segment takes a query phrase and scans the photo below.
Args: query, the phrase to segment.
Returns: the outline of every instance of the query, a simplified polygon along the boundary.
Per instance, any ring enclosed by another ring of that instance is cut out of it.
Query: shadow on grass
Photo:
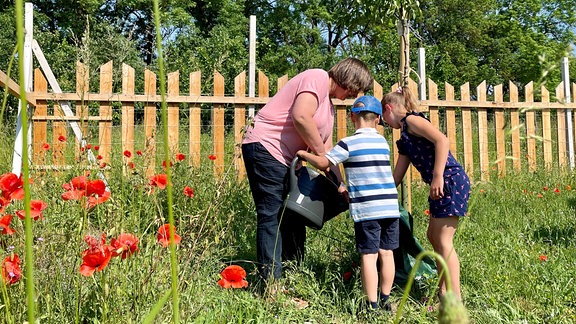
[[[572,240],[576,235],[576,228],[575,224],[574,225],[562,227],[558,226],[553,226],[541,227],[537,229],[533,232],[533,236],[534,240],[552,245],[567,247],[572,244]]]

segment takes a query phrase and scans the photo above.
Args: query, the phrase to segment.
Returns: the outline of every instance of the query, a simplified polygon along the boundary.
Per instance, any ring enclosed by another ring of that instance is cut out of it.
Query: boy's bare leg
[[[361,254],[361,277],[365,295],[367,296],[369,302],[377,302],[378,300],[377,292],[378,288],[378,276],[377,265],[378,253],[371,254]]]

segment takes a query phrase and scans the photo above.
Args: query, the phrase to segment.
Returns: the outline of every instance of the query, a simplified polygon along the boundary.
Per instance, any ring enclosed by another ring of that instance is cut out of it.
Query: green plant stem
[[[160,84],[162,119],[163,124],[164,152],[164,160],[166,163],[167,186],[166,187],[168,210],[168,215],[170,227],[169,233],[170,237],[171,273],[172,294],[173,317],[173,323],[179,324],[180,320],[178,285],[178,265],[176,255],[176,246],[174,240],[175,235],[174,230],[173,199],[172,194],[172,186],[168,137],[167,112],[167,108],[165,96],[166,90],[166,84],[163,62],[162,38],[160,31],[160,19],[159,0],[154,0],[154,16],[156,35],[156,42],[158,54],[158,64]]]
[[[423,251],[416,257],[415,262],[410,273],[403,295],[401,302],[398,308],[394,322],[396,324],[400,322],[403,307],[410,293],[412,285],[418,269],[423,258],[427,256],[435,258],[437,262],[441,263],[443,270],[445,273],[446,281],[445,279],[447,291],[452,291],[451,282],[447,265],[445,261],[442,256],[435,252],[431,251]]]
[[[6,283],[3,276],[0,275],[0,285],[2,293],[2,298],[4,303],[5,313],[5,317],[6,323],[14,323],[10,310],[11,309],[10,304],[10,299],[8,295]]]
[[[10,58],[6,75],[6,86],[4,92],[2,104],[0,111],[0,126],[1,126],[4,119],[3,117],[7,103],[8,93],[8,83],[10,79],[10,72],[12,68],[12,65],[14,61],[14,57],[15,57],[18,50],[18,45],[16,45]]]
[[[35,323],[35,302],[34,293],[33,244],[32,221],[31,217],[29,175],[28,154],[28,139],[26,134],[28,133],[28,122],[26,93],[24,67],[24,23],[23,0],[16,0],[15,6],[18,55],[19,71],[20,99],[21,106],[20,107],[22,116],[21,120],[23,137],[22,135],[22,175],[24,194],[25,228],[25,264],[27,305],[28,323]]]

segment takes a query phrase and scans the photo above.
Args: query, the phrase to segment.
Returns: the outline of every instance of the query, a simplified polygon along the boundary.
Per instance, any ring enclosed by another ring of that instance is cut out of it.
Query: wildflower
[[[163,168],[166,169],[167,163],[164,159],[164,161],[162,163]],[[170,160],[169,165],[171,168],[173,165],[173,164]]]
[[[8,214],[3,216],[0,219],[0,228],[2,228],[1,234],[2,233],[3,234],[10,235],[16,232],[11,228],[9,227],[12,219],[13,217],[13,215]]]
[[[427,209],[424,211],[425,215],[430,216],[430,211],[431,210]]]
[[[66,137],[64,135],[60,135],[58,138],[58,141],[63,142],[67,141],[66,140]]]
[[[61,195],[63,200],[79,200],[87,196],[86,207],[91,208],[108,200],[111,194],[106,188],[106,184],[102,180],[98,179],[91,181],[84,176],[79,176],[72,179],[70,183],[63,184],[62,187],[67,191]]]
[[[480,189],[481,194],[482,193],[485,193],[485,190],[484,189]]]
[[[100,147],[97,145],[95,145],[94,148],[95,151],[98,151]]]
[[[4,197],[0,196],[0,213],[3,213],[6,206],[9,205],[10,201],[9,199],[5,199]]]
[[[128,158],[129,158],[133,155],[132,154],[129,150],[125,150],[123,153],[124,156]]]
[[[539,257],[540,261],[544,261],[543,262],[547,261],[547,256],[545,255],[540,255]]]
[[[538,193],[537,196],[539,198],[543,198],[543,195],[540,193]]]
[[[44,218],[43,217],[42,211],[47,208],[47,204],[41,200],[33,200],[30,202],[31,214],[31,218],[36,221],[40,218]],[[15,213],[20,219],[24,220],[25,218],[25,211],[23,210],[19,210]]]
[[[102,162],[104,163],[101,163],[99,167],[101,168],[99,169],[103,169],[107,166],[106,162]]]
[[[102,195],[93,195],[89,196],[85,207],[89,209],[94,207],[97,205],[101,204],[109,199],[111,195],[111,192],[107,190],[106,189]]]
[[[44,143],[42,147],[45,151],[48,151],[50,148],[50,144],[46,143]]]
[[[350,281],[350,280],[352,277],[352,272],[350,271],[348,271],[343,274],[343,280],[346,282]]]
[[[177,161],[181,161],[185,160],[186,156],[185,155],[181,153],[177,153],[176,155],[176,159]]]
[[[150,179],[149,185],[153,187],[157,187],[160,189],[165,189],[165,188],[167,184],[167,175],[165,174],[157,174],[159,175],[152,176],[148,179]],[[153,193],[153,188],[152,191]]]
[[[24,197],[23,183],[22,176],[19,177],[13,173],[7,173],[0,176],[0,188],[2,191],[2,196],[9,201],[14,200],[22,200]]]
[[[570,185],[566,185],[565,187],[567,191],[571,191],[572,189]]]
[[[117,239],[111,239],[111,245],[114,249],[111,256],[118,256],[120,255],[123,260],[140,250],[137,245],[139,241],[138,237],[133,234],[129,233],[124,233],[119,235]]]
[[[128,168],[133,169],[134,169],[135,166],[133,162],[128,162],[127,164]]]
[[[560,193],[560,189],[559,188],[555,188],[554,191],[554,193]]]
[[[170,226],[170,224],[163,224],[158,230],[157,238],[158,242],[162,244],[163,248],[169,246],[170,242],[170,228],[172,228],[174,235],[174,244],[179,244],[181,240],[180,236],[176,234],[176,227],[174,226]]]
[[[143,155],[142,151],[138,150],[137,149],[136,153],[138,156],[142,156]]]
[[[546,190],[550,189],[546,186],[544,186],[543,189],[544,191],[548,191]]]
[[[210,154],[208,158],[213,161],[216,160],[216,156],[214,154]]]
[[[195,194],[194,191],[194,189],[189,187],[190,186],[186,186],[184,189],[184,195],[189,196],[187,197],[193,198]]]
[[[3,260],[2,265],[2,276],[4,281],[7,285],[11,285],[19,281],[21,277],[21,271],[20,267],[21,261],[18,255],[14,254],[7,257]]]
[[[82,252],[82,263],[79,270],[83,276],[90,276],[96,271],[100,271],[104,269],[108,264],[112,256],[113,247],[106,245],[106,238],[104,233],[103,233],[100,240],[88,235],[84,237],[84,241],[90,246]]]
[[[98,160],[100,160],[104,158],[100,155],[97,155],[96,158]]]
[[[246,276],[246,271],[241,267],[237,265],[230,265],[224,269],[221,273],[222,279],[219,280],[217,284],[226,289],[231,288],[244,288],[248,287],[248,282],[245,280]]]
[[[86,144],[86,149],[91,149],[92,148],[91,144]]]

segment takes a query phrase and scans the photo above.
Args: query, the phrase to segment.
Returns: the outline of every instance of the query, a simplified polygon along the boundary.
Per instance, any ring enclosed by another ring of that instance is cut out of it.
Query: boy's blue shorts
[[[354,224],[355,235],[357,251],[361,254],[371,254],[378,253],[379,249],[389,250],[393,250],[399,247],[399,218],[384,218],[386,219],[371,220],[356,222]]]

